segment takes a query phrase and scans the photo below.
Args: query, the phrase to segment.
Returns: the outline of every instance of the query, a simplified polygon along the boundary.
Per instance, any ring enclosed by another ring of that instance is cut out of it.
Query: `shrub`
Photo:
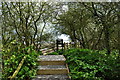
[[[55,52],[51,52],[53,53],[49,53],[48,55],[59,55],[59,53]]]
[[[67,61],[70,71],[70,75],[72,79],[73,80],[119,80],[120,78],[120,73],[119,75],[120,69],[120,60],[119,55],[117,51],[112,52],[110,55],[106,54],[106,51],[95,51],[87,49],[70,49],[66,51],[65,50],[64,54],[67,60],[66,63]]]
[[[35,76],[36,74],[37,63],[36,63],[38,55],[40,55],[34,50],[33,46],[26,47],[22,47],[21,44],[17,43],[18,44],[14,45],[14,48],[9,48],[9,45],[7,49],[4,49],[2,53],[3,53],[3,57],[4,61],[3,66],[3,77],[2,75],[3,80],[7,80],[9,76],[12,76],[14,72],[17,68],[22,59],[25,55],[27,56],[20,70],[15,78],[15,80],[29,80]],[[13,45],[13,43],[8,44],[12,47]]]
[[[65,50],[60,49],[56,52],[60,55],[62,55],[63,54]]]

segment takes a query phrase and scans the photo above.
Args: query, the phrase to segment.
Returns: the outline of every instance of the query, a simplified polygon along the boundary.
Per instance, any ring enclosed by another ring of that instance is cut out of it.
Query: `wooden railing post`
[[[66,49],[66,45],[64,41],[64,51]]]
[[[66,43],[67,47],[68,50],[68,43]]]

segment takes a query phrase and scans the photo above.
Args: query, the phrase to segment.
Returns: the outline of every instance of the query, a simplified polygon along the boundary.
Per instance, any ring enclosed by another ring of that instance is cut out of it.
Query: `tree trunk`
[[[107,51],[108,54],[110,54],[110,47],[109,43],[110,39],[109,28],[108,26],[104,26],[105,28],[104,27],[105,31],[104,29],[105,37],[105,44]]]
[[[120,27],[118,26],[119,27],[118,30],[118,44],[119,56],[120,54]]]

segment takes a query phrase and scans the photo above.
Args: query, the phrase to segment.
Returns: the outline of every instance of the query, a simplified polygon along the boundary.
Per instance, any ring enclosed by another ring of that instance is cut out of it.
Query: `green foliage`
[[[66,63],[67,61],[70,71],[70,75],[72,78],[72,80],[119,80],[120,78],[120,73],[119,75],[120,69],[120,60],[119,56],[118,51],[113,51],[110,55],[106,54],[106,51],[95,51],[87,49],[70,49],[66,51],[65,52],[64,54],[67,60]]]
[[[53,53],[49,53],[48,55],[59,55],[59,53],[55,52],[51,52]]]
[[[3,2],[0,7],[1,13],[3,14],[0,14],[2,19],[2,23],[0,25],[0,31],[2,35],[0,35],[2,39],[2,44],[5,45],[10,41],[15,39],[22,43],[24,42],[27,45],[32,45],[36,46],[36,50],[38,50],[41,48],[37,45],[39,45],[44,41],[48,42],[49,40],[53,40],[52,30],[50,29],[50,25],[48,28],[46,24],[46,20],[48,23],[52,17],[49,17],[53,15],[51,14],[49,14],[53,12],[53,9],[51,4],[45,2],[37,3],[28,2],[22,3],[20,2],[16,3],[18,2],[13,3]],[[40,43],[38,44],[34,44],[31,43]],[[46,30],[46,26],[47,28]],[[45,25],[42,25],[43,24]],[[42,27],[39,27],[40,26]],[[36,36],[38,37],[35,37]]]
[[[37,58],[39,54],[35,51],[33,46],[26,47],[22,47],[22,45],[18,43],[15,42],[17,41],[14,41],[10,43],[9,46],[13,47],[11,48],[4,49],[2,53],[3,53],[4,61],[3,77],[3,78],[7,80],[8,77],[13,75],[14,72],[17,68],[22,59],[26,54],[27,56],[27,57],[24,62],[20,70],[17,75],[15,80],[19,80],[17,79],[21,80],[25,79],[29,80],[29,79],[34,77],[36,74],[37,67],[36,67],[37,65],[36,60],[37,62]]]
[[[63,54],[65,50],[60,49],[56,52],[60,54],[58,55],[62,55]]]
[[[119,52],[120,50],[120,48],[119,48],[120,44],[119,42],[120,42],[119,36],[120,31],[119,24],[119,12],[120,12],[118,8],[119,8],[119,3],[96,3],[92,2],[94,3],[66,3],[66,4],[68,8],[64,13],[60,14],[56,17],[56,22],[58,22],[58,26],[55,25],[55,28],[59,33],[69,35],[69,38],[74,42],[79,42],[81,46],[81,48],[96,49],[101,50],[105,48],[109,51],[107,52],[110,53],[110,50],[115,49],[119,49]]]

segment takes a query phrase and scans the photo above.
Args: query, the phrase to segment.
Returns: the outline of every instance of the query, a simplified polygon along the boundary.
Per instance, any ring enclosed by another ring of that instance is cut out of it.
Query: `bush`
[[[64,56],[66,57],[67,61],[66,61],[68,64],[70,71],[70,75],[72,79],[73,80],[119,80],[120,78],[120,73],[119,75],[120,69],[120,60],[119,55],[117,51],[112,52],[110,55],[106,54],[106,51],[95,51],[87,49],[70,49],[66,51],[65,50]]]
[[[59,53],[55,52],[51,52],[53,53],[49,53],[48,55],[59,55]]]
[[[33,46],[26,47],[22,47],[21,44],[17,43],[16,42],[16,46],[15,44],[13,48],[12,45],[13,47],[13,42],[11,42],[6,50],[5,48],[2,53],[3,53],[3,57],[4,61],[3,66],[3,77],[2,75],[3,80],[7,80],[9,76],[12,76],[14,72],[17,68],[22,59],[25,55],[27,56],[20,70],[15,78],[15,80],[29,80],[35,76],[36,74],[37,68],[36,70],[37,66],[37,63],[36,63],[38,55],[40,55],[34,50]],[[10,46],[12,47],[9,47]]]
[[[60,55],[64,55],[63,54],[65,50],[60,49],[56,52]]]

